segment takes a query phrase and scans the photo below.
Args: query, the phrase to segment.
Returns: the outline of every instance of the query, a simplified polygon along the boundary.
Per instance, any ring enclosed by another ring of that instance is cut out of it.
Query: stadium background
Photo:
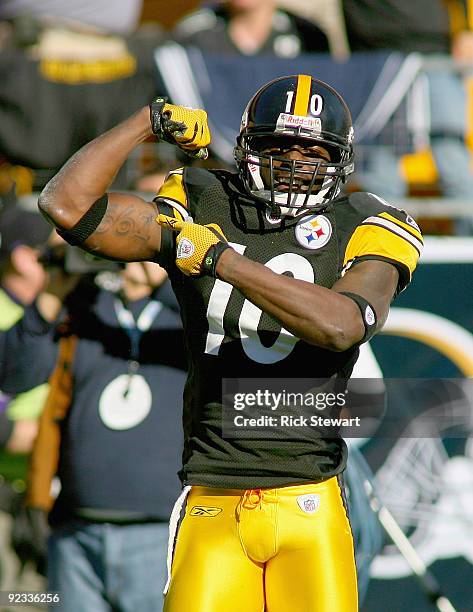
[[[365,444],[362,449],[378,479],[380,488],[394,503],[391,510],[457,609],[466,612],[473,609],[473,538],[471,509],[473,504],[473,443],[471,439],[471,428],[467,422],[463,438],[417,441],[413,438],[406,438],[383,448],[381,441]],[[473,238],[427,237],[427,253],[417,271],[414,283],[397,301],[385,333],[371,341],[373,350],[386,378],[455,378],[471,377],[473,373],[473,310],[472,306],[473,268]],[[372,578],[363,609],[367,612],[410,610],[428,612],[434,609],[408,566],[397,550],[386,541],[386,546],[372,565]],[[452,227],[448,201],[439,202],[427,198],[420,205],[418,200],[400,202],[418,218],[422,216],[428,233],[443,224]],[[161,0],[144,2],[142,21],[153,20],[158,14],[160,23],[166,28],[171,26],[179,16],[198,5],[198,1],[182,0],[172,3]],[[412,330],[413,314],[418,315],[416,334]],[[437,315],[440,319],[424,318],[421,313]],[[449,323],[457,324],[455,339]],[[463,210],[471,208],[471,202],[462,202]],[[411,405],[412,420],[416,418],[416,407]],[[253,90],[256,82],[247,82],[248,89]],[[385,134],[392,130],[392,124],[387,123]],[[439,210],[437,214],[425,214],[431,209]],[[328,68],[335,69],[331,61]]]

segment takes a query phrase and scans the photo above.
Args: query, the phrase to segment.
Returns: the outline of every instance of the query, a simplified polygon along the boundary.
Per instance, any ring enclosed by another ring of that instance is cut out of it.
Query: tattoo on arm
[[[150,239],[152,224],[155,222],[156,212],[152,209],[146,214],[141,211],[137,212],[134,207],[130,206],[124,209],[120,206],[114,207],[112,204],[108,209],[106,214],[96,231],[97,235],[105,234],[114,235],[121,238],[128,236],[146,242]]]

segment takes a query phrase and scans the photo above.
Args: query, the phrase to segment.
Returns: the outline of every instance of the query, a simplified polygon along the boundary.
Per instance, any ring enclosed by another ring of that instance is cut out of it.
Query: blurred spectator
[[[18,200],[13,189],[0,199],[0,255],[2,278],[2,286],[17,303],[30,304],[43,287],[45,276],[45,272],[42,266],[37,262],[38,249],[43,246],[52,231],[51,227],[42,216],[35,211],[26,209]]]
[[[326,34],[328,38],[332,57],[342,60],[348,57],[349,51],[342,11],[341,0],[317,0],[317,2],[308,2],[305,0],[278,0],[278,6],[300,15],[305,18],[316,23]]]
[[[15,363],[8,361],[7,390],[19,390],[47,379],[52,372],[50,395],[47,400],[33,454],[27,511],[31,532],[29,539],[32,556],[39,562],[45,551],[44,537],[47,511],[52,531],[49,539],[47,571],[50,591],[61,591],[61,604],[53,609],[75,612],[119,610],[123,612],[154,612],[160,609],[165,578],[169,514],[180,487],[177,476],[182,446],[181,415],[182,391],[185,377],[180,317],[164,271],[156,264],[128,264],[121,274],[109,269],[109,262],[90,262],[90,256],[70,247],[55,246],[42,256],[49,269],[49,284],[9,334],[8,352],[15,355]],[[98,275],[79,273],[79,285],[68,295],[64,285],[77,275],[84,265],[97,266],[102,270]],[[59,477],[61,488],[57,498],[52,500],[51,481],[55,474]],[[68,316],[66,325],[59,325],[56,318],[64,302]]]
[[[52,0],[40,3],[17,0],[9,0],[0,7],[0,19],[9,19],[1,22],[0,39],[0,156],[11,164],[33,170],[32,190],[40,190],[71,154],[96,135],[147,102],[157,91],[153,51],[163,38],[162,28],[157,23],[147,26],[142,32],[136,30],[141,10],[141,1],[107,3],[59,2]],[[126,171],[117,176],[117,185],[128,188]]]
[[[156,73],[153,51],[166,37],[159,20],[165,11],[167,24],[172,15],[173,21],[186,10],[193,9],[197,1],[187,0],[177,6],[167,7],[164,0],[132,0],[128,2],[63,2],[52,0],[38,3],[31,0],[5,0],[0,7],[0,128],[0,163],[2,156],[6,163],[0,164],[0,191],[3,176],[13,169],[28,177],[29,191],[40,191],[71,154],[92,138],[101,133],[147,102],[157,93],[163,94],[165,90]],[[116,178],[116,188],[131,188],[140,162],[140,151]],[[154,151],[155,165],[161,167],[160,152]]]
[[[51,232],[51,228],[40,214],[25,209],[18,205],[13,189],[1,199],[3,207],[0,211],[0,337],[21,318],[24,306],[30,304],[43,287],[45,279],[44,269],[37,261],[38,247],[45,243]],[[47,390],[44,385],[35,389],[12,398],[4,394],[0,394],[0,417],[1,421],[0,442],[8,451],[24,453],[29,452],[36,433],[37,422]],[[0,350],[0,363],[6,358],[4,350]],[[0,474],[4,462],[0,455]]]
[[[40,580],[32,568],[24,572],[24,559],[14,555],[10,545],[11,522],[18,520],[25,487],[28,456],[37,433],[38,421],[48,390],[47,384],[43,384],[32,390],[16,395],[9,395],[0,391],[0,566],[1,589],[36,588]],[[10,189],[0,198],[0,368],[6,357],[2,344],[6,331],[20,319],[25,305],[30,304],[43,286],[45,273],[37,261],[37,248],[45,242],[51,232],[51,228],[37,212],[28,210],[18,203],[14,190],[10,184],[3,184],[3,191]]]
[[[186,16],[177,24],[172,33],[175,40],[181,44],[198,47],[204,51],[222,54],[237,53],[245,55],[252,55],[268,53],[281,57],[292,58],[304,52],[329,52],[329,45],[326,35],[315,24],[285,10],[278,9],[275,0],[228,0],[199,10]]]
[[[437,183],[441,194],[451,198],[470,198],[473,191],[473,177],[470,154],[465,144],[467,108],[465,90],[462,76],[448,60],[471,60],[473,56],[469,51],[473,33],[469,31],[466,1],[446,2],[438,0],[342,0],[349,44],[352,51],[362,51],[379,49],[393,49],[404,53],[419,52],[428,60],[444,60],[436,66],[426,63],[425,70],[428,80],[427,108],[417,107],[417,116],[426,122],[426,133],[414,155],[407,155],[399,159],[390,147],[379,148],[370,156],[368,171],[364,175],[363,188],[389,198],[407,195],[410,183],[423,182]]]

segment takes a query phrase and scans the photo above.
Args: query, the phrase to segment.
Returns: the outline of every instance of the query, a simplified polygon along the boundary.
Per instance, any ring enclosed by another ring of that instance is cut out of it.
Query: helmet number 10
[[[313,94],[310,98],[309,109],[312,116],[319,116],[323,109],[324,102],[322,96],[319,94]],[[292,102],[293,102],[295,92],[292,89],[286,92],[287,97],[285,111],[287,113],[291,113]]]
[[[243,350],[250,359],[258,363],[269,364],[279,362],[290,354],[299,339],[282,327],[274,343],[270,346],[263,345],[258,334],[258,327],[262,314],[262,310],[248,300],[245,300],[238,321],[239,334]],[[205,350],[207,354],[218,355],[220,348],[225,336],[223,321],[233,288],[230,284],[217,279],[210,295],[207,311],[207,318],[209,325]],[[294,278],[314,283],[314,271],[309,261],[300,255],[293,253],[283,253],[272,258],[264,265],[277,273],[290,272]],[[234,243],[229,243],[241,255],[246,250],[246,246]]]

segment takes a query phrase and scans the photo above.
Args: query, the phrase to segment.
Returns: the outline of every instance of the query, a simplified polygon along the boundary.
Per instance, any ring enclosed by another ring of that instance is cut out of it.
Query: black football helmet
[[[247,192],[253,197],[266,203],[270,208],[271,217],[279,218],[283,215],[297,216],[305,211],[320,211],[339,194],[341,184],[354,169],[352,144],[354,132],[350,112],[342,97],[329,85],[308,75],[292,75],[278,78],[261,87],[249,102],[243,114],[240,131],[234,153],[238,171]],[[283,155],[292,150],[300,153],[291,155]]]

